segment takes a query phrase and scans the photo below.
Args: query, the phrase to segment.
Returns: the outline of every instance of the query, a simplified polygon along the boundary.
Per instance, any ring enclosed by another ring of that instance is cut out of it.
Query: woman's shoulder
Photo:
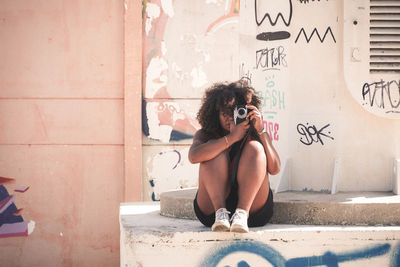
[[[198,129],[200,130],[197,130],[194,136],[194,139],[202,142],[206,142],[211,139],[216,139],[216,137],[214,137],[209,133],[203,129]]]

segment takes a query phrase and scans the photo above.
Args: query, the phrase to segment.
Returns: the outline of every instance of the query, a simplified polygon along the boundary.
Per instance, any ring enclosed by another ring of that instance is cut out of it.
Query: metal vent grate
[[[400,73],[400,0],[370,0],[370,60],[369,67],[370,73]]]

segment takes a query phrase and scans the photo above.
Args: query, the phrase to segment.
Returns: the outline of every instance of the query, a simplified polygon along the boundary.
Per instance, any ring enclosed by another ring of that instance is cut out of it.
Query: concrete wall
[[[283,180],[288,185],[284,189],[324,191],[392,191],[393,159],[400,157],[399,82],[398,73],[368,75],[369,33],[364,31],[369,22],[369,1],[310,1],[287,0],[278,2],[250,0],[191,1],[146,1],[143,22],[143,96],[144,100],[143,119],[143,172],[144,200],[158,200],[160,192],[197,185],[197,166],[189,163],[187,159],[187,150],[194,132],[199,128],[195,118],[204,89],[214,82],[237,79],[247,77],[264,98],[263,112],[265,123],[284,164],[281,174],[271,178],[272,187],[276,187]],[[369,99],[369,94],[364,85],[382,81],[392,81],[389,89],[383,89],[378,92],[389,92],[373,103]],[[382,107],[381,101],[388,103],[389,94],[392,99],[391,106]],[[357,33],[360,38],[350,37]],[[353,21],[358,20],[357,28]]]
[[[21,215],[25,221],[35,221],[35,228],[28,237],[0,238],[0,266],[116,266],[119,262],[118,206],[124,199],[124,46],[124,1],[58,1],[0,1],[0,176],[15,178],[14,182],[4,184],[10,194],[15,194],[15,203],[18,208],[23,208]],[[25,193],[14,193],[14,188],[21,185],[31,186]]]

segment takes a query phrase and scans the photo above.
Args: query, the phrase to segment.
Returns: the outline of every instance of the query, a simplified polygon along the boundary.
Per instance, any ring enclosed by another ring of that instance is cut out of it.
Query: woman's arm
[[[280,169],[280,159],[274,147],[270,138],[269,134],[264,131],[264,132],[260,134],[260,138],[261,142],[263,145],[267,158],[267,169],[270,174],[274,175],[279,173]]]
[[[204,143],[205,138],[204,133],[201,129],[196,132],[194,137],[193,142],[189,150],[188,158],[191,163],[198,163],[210,160],[214,158],[228,148],[234,143],[242,139],[250,126],[248,121],[242,123],[238,125],[234,125],[233,120],[230,125],[230,133],[223,137],[216,139],[212,139]]]
[[[255,129],[259,134],[260,139],[265,151],[267,158],[267,169],[268,173],[274,175],[280,172],[280,159],[278,154],[273,145],[270,137],[264,130],[261,113],[259,111],[256,107],[251,105],[247,105],[247,108],[252,110],[248,115],[249,120],[252,120]]]

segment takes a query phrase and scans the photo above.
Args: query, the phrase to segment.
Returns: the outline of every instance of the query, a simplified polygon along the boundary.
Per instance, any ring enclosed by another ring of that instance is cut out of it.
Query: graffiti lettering
[[[274,89],[272,90],[264,90],[266,91],[262,92],[263,102],[263,107],[270,110],[274,109],[278,109],[280,110],[285,109],[285,93]]]
[[[264,21],[267,17],[272,26],[274,26],[276,25],[279,18],[281,18],[285,25],[288,26],[289,26],[291,21],[292,15],[292,1],[290,0],[288,0],[289,6],[289,15],[287,20],[284,18],[283,14],[279,12],[276,17],[275,20],[272,20],[271,15],[267,12],[266,12],[260,22],[258,19],[258,11],[257,4],[258,0],[255,0],[255,20],[257,25],[260,26]]]
[[[284,66],[282,67],[287,67],[287,63],[285,59],[286,55],[284,52],[284,47],[280,46],[278,47],[269,49],[267,48],[259,50],[256,51],[256,69],[262,68],[264,71],[272,69],[279,70],[278,66],[279,67]]]
[[[336,43],[336,40],[330,27],[328,27],[324,34],[324,35],[321,39],[321,37],[317,29],[315,27],[314,29],[309,37],[307,35],[303,27],[302,29],[301,29],[295,41],[296,44],[301,34],[303,33],[304,36],[308,44],[312,38],[315,33],[322,44],[323,43],[325,39],[328,32],[330,33],[335,43]]]
[[[400,265],[399,259],[400,249],[400,245],[396,245],[393,249],[389,243],[375,245],[361,249],[342,253],[335,253],[328,251],[322,255],[318,256],[302,257],[294,258],[287,260],[276,250],[269,246],[260,242],[253,241],[249,242],[241,241],[232,243],[224,247],[212,251],[201,264],[200,266],[252,266],[249,261],[253,255],[257,257],[257,261],[256,264],[261,266],[260,261],[265,261],[264,264],[266,266],[270,265],[280,267],[296,267],[317,266],[338,267],[339,263],[356,261],[362,259],[366,259],[370,260],[373,258],[388,254],[392,250],[390,266],[397,267]],[[242,252],[242,254],[246,258],[236,263],[229,262],[229,255]]]
[[[329,124],[328,124],[323,127],[322,127],[319,131],[315,125],[309,126],[308,127],[308,122],[306,127],[304,124],[299,124],[297,125],[297,129],[298,133],[303,136],[300,139],[301,142],[306,145],[311,145],[311,144],[320,142],[323,146],[325,144],[324,143],[321,137],[323,136],[330,139],[334,140],[335,139],[327,134],[332,134],[331,133],[331,132],[326,133],[322,132],[331,125]]]
[[[382,109],[389,108],[385,113],[400,113],[400,110],[394,110],[400,108],[400,81],[393,80],[388,82],[382,81],[371,83],[365,83],[362,89],[362,94],[363,100],[367,102],[371,107],[375,106]],[[385,103],[385,98],[388,100]]]
[[[278,123],[268,122],[264,120],[263,123],[264,128],[268,133],[272,141],[273,140],[278,141],[279,139],[278,130],[279,132],[279,125]]]

